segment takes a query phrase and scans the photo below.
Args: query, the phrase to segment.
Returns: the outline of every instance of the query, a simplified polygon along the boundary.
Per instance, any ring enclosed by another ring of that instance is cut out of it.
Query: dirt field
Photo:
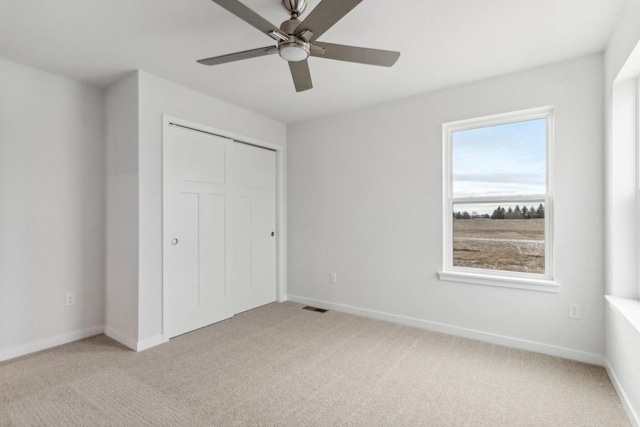
[[[544,270],[544,219],[512,220],[470,219],[466,220],[454,220],[454,243],[453,262],[454,266],[513,271],[543,274]]]

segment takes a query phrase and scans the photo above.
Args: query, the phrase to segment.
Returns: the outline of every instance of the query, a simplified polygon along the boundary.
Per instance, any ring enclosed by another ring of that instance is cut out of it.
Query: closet
[[[163,153],[163,229],[164,331],[166,337],[173,337],[231,317],[236,314],[272,302],[276,300],[276,155],[274,151],[176,125],[167,125],[165,129]]]

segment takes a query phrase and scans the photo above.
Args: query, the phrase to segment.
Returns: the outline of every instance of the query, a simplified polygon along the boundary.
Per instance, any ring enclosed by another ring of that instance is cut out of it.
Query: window
[[[552,111],[549,107],[444,124],[444,266],[440,279],[558,292],[558,284],[553,281],[553,248],[550,152],[552,135]]]

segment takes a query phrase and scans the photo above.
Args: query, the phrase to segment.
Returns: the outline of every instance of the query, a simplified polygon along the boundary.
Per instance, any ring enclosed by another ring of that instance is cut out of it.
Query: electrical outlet
[[[337,274],[335,273],[330,273],[330,283],[335,284],[337,283]]]
[[[574,303],[569,303],[569,318],[574,319],[581,319],[582,315],[582,309],[580,304]]]
[[[71,306],[75,305],[75,293],[68,293],[66,294],[65,305],[67,306]]]

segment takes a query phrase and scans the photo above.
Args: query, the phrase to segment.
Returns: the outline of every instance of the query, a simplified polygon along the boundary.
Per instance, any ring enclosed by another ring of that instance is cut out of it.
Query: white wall
[[[0,200],[0,360],[101,331],[104,320],[104,226],[103,94],[99,89],[0,59]],[[65,307],[66,292],[76,292],[76,306]]]
[[[638,284],[638,270],[637,189],[637,128],[638,114],[636,78],[640,75],[640,0],[629,0],[605,52],[605,106],[607,127],[605,144],[606,150],[606,201],[607,211],[606,234],[606,291],[609,295],[637,300],[639,295]],[[640,425],[640,334],[618,311],[607,306],[606,325],[607,336],[606,354],[612,378],[621,392],[621,397],[631,418]]]
[[[194,91],[143,72],[139,72],[139,110],[140,114],[139,129],[140,133],[139,148],[139,225],[139,275],[139,338],[140,342],[156,343],[162,333],[162,170],[162,115],[165,114],[226,131],[278,145],[285,146],[287,137],[285,124]]]
[[[138,250],[139,221],[138,162],[138,73],[134,72],[109,87],[106,92],[106,266],[106,334],[134,348],[138,339],[138,287],[139,273]]]
[[[598,54],[364,109],[289,126],[288,153],[289,295],[316,300],[408,317],[410,323],[421,324],[414,319],[430,322],[427,327],[595,362],[604,354],[603,151],[603,57]],[[556,279],[563,284],[560,294],[555,294],[439,281],[436,274],[442,267],[442,123],[536,107],[553,105],[555,113],[555,201]],[[568,320],[568,301],[583,305],[583,320]],[[511,340],[493,335],[478,335],[458,327],[515,338]],[[329,272],[337,272],[338,284],[329,284]]]

